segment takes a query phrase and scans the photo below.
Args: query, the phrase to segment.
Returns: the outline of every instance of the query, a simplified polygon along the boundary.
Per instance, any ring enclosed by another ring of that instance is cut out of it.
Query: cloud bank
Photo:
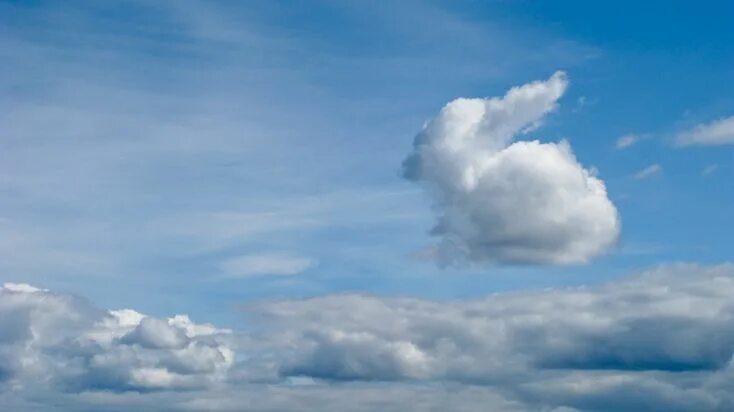
[[[441,301],[405,298],[385,298],[355,294],[330,295],[309,299],[260,302],[247,307],[248,326],[234,333],[210,325],[193,323],[188,317],[155,318],[128,309],[112,311],[96,308],[82,299],[24,285],[9,284],[0,289],[0,403],[13,410],[229,410],[278,411],[287,410],[340,411],[348,408],[361,411],[437,410],[542,411],[734,411],[734,265],[704,266],[679,264],[659,267],[637,275],[598,286],[496,294],[473,300]]]
[[[583,263],[602,253],[615,243],[620,230],[618,212],[607,196],[605,185],[595,174],[578,163],[568,142],[544,143],[537,141],[513,141],[518,137],[538,128],[546,115],[555,109],[568,84],[565,73],[558,72],[545,81],[538,81],[510,89],[503,97],[482,99],[457,99],[447,104],[436,117],[429,121],[415,138],[413,151],[403,162],[404,176],[410,180],[422,184],[432,197],[439,218],[431,234],[440,238],[437,249],[438,259],[445,263],[461,261],[533,264],[560,264]]]

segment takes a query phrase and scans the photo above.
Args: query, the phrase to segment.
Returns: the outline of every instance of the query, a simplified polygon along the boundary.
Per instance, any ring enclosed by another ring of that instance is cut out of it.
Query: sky
[[[181,1],[57,2],[0,0],[0,285],[0,399],[20,410],[156,410],[164,402],[173,410],[243,410],[341,410],[356,398],[364,410],[475,410],[488,404],[500,411],[731,410],[734,296],[732,186],[734,171],[734,4],[728,1],[585,2],[581,1]]]

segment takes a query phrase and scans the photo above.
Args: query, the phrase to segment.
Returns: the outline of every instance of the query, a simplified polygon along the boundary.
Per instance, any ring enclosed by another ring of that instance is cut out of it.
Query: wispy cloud
[[[659,164],[652,164],[634,174],[633,177],[636,180],[642,180],[647,179],[660,174],[663,169]]]
[[[311,258],[295,256],[285,253],[267,253],[265,254],[257,254],[238,256],[227,259],[220,264],[224,277],[231,278],[241,278],[273,275],[278,276],[286,276],[299,274],[315,266],[318,262]]]
[[[618,150],[624,149],[630,147],[638,142],[641,138],[641,136],[636,134],[627,134],[620,137],[616,140],[615,147]]]
[[[708,123],[703,123],[696,126],[691,129],[681,132],[676,135],[676,144],[679,146],[702,145],[721,145],[734,144],[734,115]]]
[[[704,176],[708,176],[714,173],[719,169],[719,165],[717,164],[712,164],[708,165],[702,170],[701,175]]]
[[[339,8],[327,1],[310,6],[351,24],[340,25],[345,35],[334,36],[327,23],[315,30],[279,23],[286,6],[242,7],[233,3],[167,2],[157,4],[135,1],[122,4],[73,5],[0,3],[4,24],[0,44],[0,88],[11,91],[0,96],[2,139],[0,159],[1,226],[13,228],[0,232],[0,272],[61,278],[86,273],[148,273],[160,278],[180,273],[178,263],[198,253],[197,263],[216,264],[214,252],[245,254],[283,242],[289,251],[293,237],[282,236],[285,229],[304,234],[310,247],[319,247],[318,232],[326,226],[361,228],[351,245],[374,244],[368,234],[389,220],[394,231],[407,221],[425,217],[405,201],[420,195],[381,196],[387,192],[396,193],[394,169],[401,159],[392,150],[394,133],[420,116],[416,101],[432,107],[432,100],[472,83],[515,76],[513,68],[583,61],[594,50],[579,43],[550,37],[538,42],[487,22],[481,24],[437,6],[410,2],[382,9],[356,3]],[[362,50],[353,46],[369,28],[381,37],[380,47]],[[457,54],[454,44],[461,44],[471,52]],[[141,19],[131,23],[129,10],[135,10]],[[503,65],[487,65],[501,54]]]

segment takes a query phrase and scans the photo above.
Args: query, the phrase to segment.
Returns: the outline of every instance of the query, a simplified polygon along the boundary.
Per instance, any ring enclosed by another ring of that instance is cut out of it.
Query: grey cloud
[[[330,295],[308,299],[259,302],[248,307],[248,330],[233,334],[210,325],[194,323],[184,316],[162,319],[147,317],[133,310],[110,311],[93,308],[82,299],[17,285],[0,289],[0,321],[5,335],[0,347],[0,401],[31,410],[24,402],[38,402],[42,405],[70,405],[59,410],[128,410],[133,406],[146,410],[206,410],[237,410],[248,404],[248,410],[265,411],[290,410],[336,411],[358,402],[357,410],[486,410],[482,405],[492,405],[498,411],[728,411],[734,409],[734,369],[731,362],[734,346],[734,264],[712,266],[679,264],[663,266],[601,285],[497,294],[474,300],[440,301],[410,298],[385,298],[355,294]],[[239,361],[232,361],[236,349]]]
[[[357,295],[347,295],[264,304],[258,308],[277,325],[287,325],[283,339],[298,344],[283,372],[335,379],[445,379],[463,381],[492,380],[500,376],[530,369],[550,370],[691,371],[726,369],[734,351],[734,269],[730,266],[707,268],[675,266],[596,288],[564,289],[493,296],[475,301],[438,302],[410,299],[386,299]]]
[[[174,326],[163,320],[154,318],[143,318],[137,326],[130,332],[123,336],[120,340],[121,343],[130,344],[138,344],[144,347],[154,349],[162,348],[165,349],[177,349],[183,347],[189,342],[183,330]]]
[[[82,299],[21,285],[6,284],[0,290],[0,369],[3,380],[16,389],[22,389],[43,382],[62,392],[79,392],[91,390],[122,391],[150,391],[168,389],[190,389],[206,387],[225,378],[225,372],[233,363],[233,352],[228,345],[228,333],[208,325],[195,324],[185,316],[163,319],[148,317],[132,310],[108,311],[95,308]]]
[[[281,377],[303,376],[335,382],[452,382],[458,385],[491,387],[510,399],[520,400],[533,411],[543,407],[571,407],[586,411],[645,410],[728,410],[734,400],[720,388],[730,388],[734,340],[734,266],[669,265],[601,286],[493,295],[480,300],[443,302],[402,298],[382,298],[360,295],[340,295],[296,301],[267,302],[254,308],[269,326],[263,331],[271,350],[279,345],[280,361],[273,366]]]

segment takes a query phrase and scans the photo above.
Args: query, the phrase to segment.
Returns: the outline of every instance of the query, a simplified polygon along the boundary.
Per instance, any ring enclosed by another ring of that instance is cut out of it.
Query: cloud
[[[728,411],[734,409],[734,331],[734,265],[703,266],[688,264],[666,265],[602,285],[495,294],[477,299],[445,301],[411,298],[388,298],[356,294],[339,294],[299,300],[281,300],[253,303],[247,307],[250,323],[235,334],[211,325],[193,323],[188,317],[154,318],[129,309],[113,311],[95,308],[83,299],[26,286],[7,285],[0,290],[0,402],[13,410],[131,410],[239,410],[272,411],[285,410],[338,411],[353,403],[358,410],[467,410],[514,411]]]
[[[711,165],[707,165],[702,171],[701,174],[702,176],[706,176],[710,175],[714,173],[719,169],[719,165],[717,164],[709,164]]]
[[[286,332],[284,342],[293,352],[282,358],[280,373],[287,376],[300,375],[337,380],[387,380],[438,379],[465,382],[493,382],[530,371],[660,371],[669,372],[719,370],[726,369],[734,352],[734,334],[731,330],[734,311],[734,266],[699,267],[694,265],[673,265],[648,271],[639,276],[598,287],[586,287],[496,295],[477,300],[443,302],[404,298],[386,298],[349,294],[295,301],[266,302],[253,309]]]
[[[615,144],[615,148],[619,150],[627,148],[637,143],[641,138],[639,135],[633,134],[628,134],[618,138]]]
[[[734,144],[734,116],[724,118],[708,123],[699,124],[689,130],[678,133],[676,137],[676,144],[679,146],[702,145],[717,145]]]
[[[643,180],[658,175],[662,172],[662,167],[658,164],[653,164],[639,171],[633,175],[633,178],[637,180]]]
[[[572,407],[587,411],[640,410],[728,410],[734,398],[721,391],[730,386],[734,348],[734,265],[707,267],[680,264],[660,267],[630,278],[599,286],[494,295],[478,300],[444,302],[404,298],[384,298],[349,294],[294,301],[267,302],[253,308],[268,326],[269,345],[283,347],[276,369],[281,376],[304,376],[331,381],[362,382],[448,382],[489,387],[511,399],[518,399],[534,407]]]
[[[316,265],[316,261],[310,258],[302,257],[296,257],[285,254],[273,254],[247,255],[239,256],[223,261],[220,266],[226,277],[246,277],[270,275],[295,275],[303,272]]]
[[[615,243],[621,228],[616,209],[607,196],[605,185],[595,174],[578,163],[568,142],[544,143],[537,141],[512,142],[515,138],[539,127],[547,114],[555,109],[568,84],[565,73],[558,72],[545,81],[538,81],[510,89],[504,97],[483,99],[457,99],[447,104],[436,117],[429,121],[415,138],[413,151],[403,163],[405,177],[424,186],[433,198],[439,220],[431,233],[440,238],[437,253],[440,260],[446,263],[461,261],[536,264],[546,263],[565,264],[586,262],[605,251]]]
[[[223,379],[233,363],[234,353],[227,343],[229,332],[209,325],[199,325],[182,315],[166,319],[149,317],[132,310],[106,311],[94,307],[82,299],[35,288],[28,285],[6,284],[0,289],[0,387],[4,384],[17,390],[32,389],[41,384],[48,384],[53,390],[63,393],[74,393],[99,390],[116,392],[194,389],[208,387]]]

